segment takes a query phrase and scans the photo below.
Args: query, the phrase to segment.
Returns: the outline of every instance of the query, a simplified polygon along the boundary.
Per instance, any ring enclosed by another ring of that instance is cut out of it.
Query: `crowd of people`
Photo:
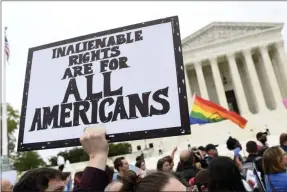
[[[137,172],[131,169],[129,163],[125,157],[115,158],[113,167],[107,166],[108,150],[108,144],[105,129],[99,128],[87,128],[80,140],[83,147],[90,157],[87,167],[81,172],[77,172],[74,177],[73,190],[71,183],[71,173],[66,173],[59,169],[47,168],[40,168],[27,171],[19,180],[14,187],[10,186],[8,181],[2,179],[2,191],[9,191],[19,192],[28,191],[48,191],[52,192],[63,191],[72,191],[76,192],[93,191],[115,191],[119,192],[128,191],[146,192],[173,191],[237,191],[265,191],[270,192],[287,191],[287,133],[281,134],[279,140],[279,146],[269,146],[267,142],[267,133],[260,132],[256,136],[256,141],[248,141],[246,144],[246,149],[248,156],[241,155],[242,147],[239,141],[235,138],[229,137],[226,142],[226,146],[232,153],[233,157],[221,156],[218,154],[217,145],[209,144],[205,146],[200,146],[196,148],[187,147],[187,149],[179,152],[180,161],[175,165],[174,158],[178,149],[175,147],[170,155],[162,158],[158,160],[155,170],[147,168],[145,164],[145,158],[143,154],[137,157],[135,165],[141,171]],[[116,171],[116,177],[114,177]]]

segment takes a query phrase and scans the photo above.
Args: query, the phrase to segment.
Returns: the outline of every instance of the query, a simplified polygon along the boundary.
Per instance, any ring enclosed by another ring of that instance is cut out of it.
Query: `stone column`
[[[220,105],[225,108],[228,109],[228,106],[225,94],[224,87],[222,81],[222,80],[218,66],[217,59],[218,58],[210,58],[210,63],[211,67],[216,90]]]
[[[250,112],[248,108],[248,106],[247,101],[245,96],[243,87],[238,69],[236,62],[234,53],[229,53],[228,55],[227,53],[228,64],[229,62],[230,71],[234,88],[235,94],[236,94],[236,98],[241,115],[244,114],[249,114]]]
[[[247,68],[251,82],[252,88],[255,95],[255,102],[257,102],[258,110],[259,112],[263,110],[267,110],[267,109],[263,93],[258,77],[256,70],[251,54],[251,50],[249,49],[247,50],[243,50],[243,53],[245,60]]]
[[[191,111],[192,97],[193,97],[191,88],[188,75],[188,70],[186,65],[185,67],[185,71],[184,69],[185,73],[185,78],[186,90],[187,96],[188,106],[189,112]]]
[[[277,50],[279,61],[279,65],[280,65],[279,69],[282,70],[283,82],[286,82],[287,84],[287,58],[284,48],[284,44],[283,40],[278,42],[277,43],[276,41],[275,46]],[[287,87],[286,85],[282,85],[284,86],[284,91],[287,91]],[[285,94],[287,94],[286,92]]]
[[[196,62],[195,64],[195,68],[197,76],[200,92],[201,97],[205,99],[209,100],[208,92],[207,89],[205,80],[202,69],[201,62]]]
[[[267,46],[269,45],[266,45],[259,47],[260,52],[266,72],[268,81],[269,81],[271,89],[272,89],[270,93],[271,94],[275,97],[274,98],[276,104],[276,108],[280,108],[283,107],[283,101],[278,83],[276,77],[272,64],[271,60],[269,56]]]

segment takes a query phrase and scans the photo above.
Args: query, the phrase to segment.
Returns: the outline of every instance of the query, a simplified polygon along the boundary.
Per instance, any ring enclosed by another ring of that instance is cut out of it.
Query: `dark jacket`
[[[256,157],[257,159],[258,155],[254,154],[250,154],[246,159],[244,163],[250,163],[254,161]]]
[[[286,153],[287,151],[287,146],[283,145],[281,145],[281,147]]]
[[[77,187],[78,188],[74,188],[74,192],[89,192],[100,191],[104,191],[104,190],[108,184],[109,181],[108,176],[105,171],[96,168],[90,167],[86,167],[82,176],[80,183]]]
[[[196,176],[197,171],[196,167],[195,167],[192,165],[184,164],[179,162],[178,168],[177,169],[177,173],[184,179],[188,182],[190,179]]]

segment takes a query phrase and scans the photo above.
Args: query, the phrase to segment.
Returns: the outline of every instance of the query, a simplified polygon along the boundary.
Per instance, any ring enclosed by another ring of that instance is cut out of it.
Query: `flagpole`
[[[7,60],[7,56],[5,53],[5,43],[6,29],[8,28],[5,28],[4,34],[4,38],[2,37],[4,44],[2,55],[2,57],[4,60],[5,61],[1,62],[1,72],[2,80],[1,78],[2,86],[1,95],[2,97],[0,101],[1,103],[1,111],[2,137],[2,163],[1,161],[2,164],[1,169],[2,167],[2,172],[13,170],[9,162],[8,151],[8,140],[7,121],[7,112],[6,93],[6,67],[8,62]]]
[[[7,122],[7,111],[6,94],[6,74],[7,58],[5,53],[4,54],[4,64],[2,67],[3,71],[2,72],[2,138],[2,155],[4,156],[8,156],[8,139]],[[5,49],[3,50],[5,51]]]

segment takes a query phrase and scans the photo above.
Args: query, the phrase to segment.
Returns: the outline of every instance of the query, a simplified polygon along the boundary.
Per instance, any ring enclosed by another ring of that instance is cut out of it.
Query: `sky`
[[[149,1],[143,2],[131,2],[93,1],[80,2],[82,1],[60,2],[38,2],[34,1],[26,2],[18,1],[16,2],[2,1],[2,27],[8,26],[7,35],[10,46],[10,63],[7,69],[7,77],[6,82],[7,90],[6,94],[7,102],[11,104],[14,108],[21,111],[24,78],[28,53],[28,49],[32,47],[74,37],[105,30],[147,21],[176,15],[179,17],[181,37],[182,39],[212,22],[217,21],[254,22],[280,22],[287,23],[287,2],[262,1],[246,2],[214,2],[203,1],[201,2],[189,1],[167,1],[153,2]],[[39,151],[40,155],[47,161],[48,157],[55,155],[60,151],[66,149],[57,149],[43,150]],[[287,38],[287,30],[285,26],[282,32],[285,42]]]

